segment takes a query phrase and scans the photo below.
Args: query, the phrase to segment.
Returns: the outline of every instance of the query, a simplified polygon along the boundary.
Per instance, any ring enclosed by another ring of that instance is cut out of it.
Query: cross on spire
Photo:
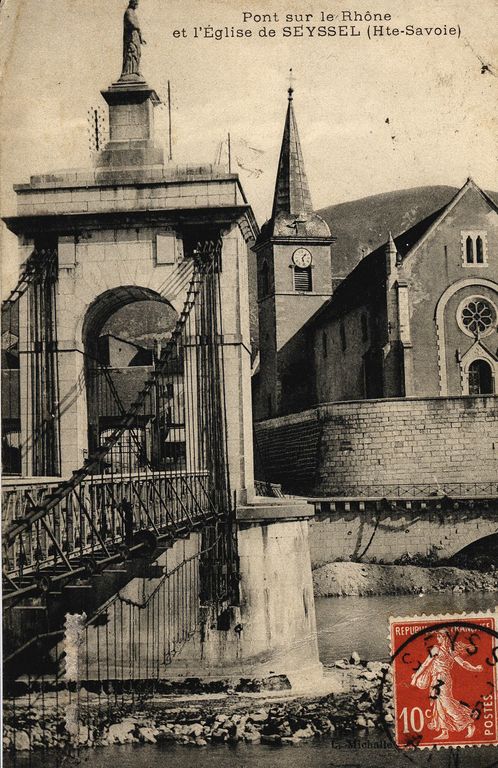
[[[289,70],[289,82],[288,95],[289,101],[292,100],[293,96],[294,89],[295,75],[294,77],[292,66]]]

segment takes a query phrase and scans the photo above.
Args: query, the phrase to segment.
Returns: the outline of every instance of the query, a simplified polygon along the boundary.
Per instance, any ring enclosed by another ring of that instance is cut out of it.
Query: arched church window
[[[328,354],[328,343],[326,331],[324,330],[322,333],[322,349],[323,357],[326,358]]]
[[[497,318],[496,308],[487,298],[479,296],[472,296],[464,301],[460,306],[459,310],[459,314],[457,318],[460,326],[467,335],[477,337],[485,336],[492,332],[496,326]]]
[[[483,359],[476,359],[470,364],[468,373],[469,389],[469,395],[478,395],[493,394],[494,390],[493,375],[490,363]]]
[[[485,261],[484,260],[483,241],[480,235],[476,239],[476,255],[477,263],[481,264]]]
[[[487,266],[487,235],[486,231],[461,231],[462,257],[462,264],[464,267],[469,266]]]
[[[468,236],[466,240],[466,262],[469,264],[473,263],[474,259],[474,245],[471,236]]]

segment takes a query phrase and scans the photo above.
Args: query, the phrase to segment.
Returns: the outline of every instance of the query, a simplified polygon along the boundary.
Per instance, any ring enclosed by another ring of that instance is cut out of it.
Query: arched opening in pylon
[[[125,286],[104,292],[88,308],[83,326],[89,453],[95,451],[122,423],[124,415],[129,412],[163,358],[178,318],[177,312],[169,302],[153,290],[137,286]],[[185,456],[185,441],[182,394],[183,390],[182,360],[174,359],[138,409],[134,417],[101,465],[103,472],[137,472],[144,466],[180,469]]]

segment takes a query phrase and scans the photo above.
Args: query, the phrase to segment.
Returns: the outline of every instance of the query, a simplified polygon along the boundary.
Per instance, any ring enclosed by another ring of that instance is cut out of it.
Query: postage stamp
[[[412,748],[494,745],[498,744],[497,693],[498,634],[496,630],[497,616],[491,613],[483,614],[472,614],[417,616],[390,619],[390,634],[392,661],[395,738],[396,744],[402,748]]]

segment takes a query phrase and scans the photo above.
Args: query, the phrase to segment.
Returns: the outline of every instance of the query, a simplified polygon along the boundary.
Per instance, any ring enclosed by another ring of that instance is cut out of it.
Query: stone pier
[[[322,668],[319,662],[308,536],[308,522],[313,514],[311,506],[299,500],[261,498],[255,503],[237,508],[237,530],[240,565],[240,604],[226,607],[226,626],[217,625],[216,616],[206,609],[203,623],[192,625],[189,639],[182,646],[171,648],[172,657],[165,659],[162,638],[151,639],[150,623],[138,606],[145,606],[154,594],[159,596],[152,610],[154,626],[173,637],[183,621],[195,620],[197,594],[195,586],[178,606],[174,597],[175,584],[167,587],[169,597],[160,596],[164,572],[173,573],[179,564],[200,551],[201,537],[194,533],[187,541],[179,542],[157,559],[152,568],[153,577],[135,577],[110,601],[99,622],[88,630],[85,643],[80,650],[80,679],[103,679],[98,657],[105,644],[102,627],[107,626],[106,635],[112,638],[118,629],[120,637],[118,652],[106,662],[109,677],[116,680],[149,679],[168,681],[197,678],[203,681],[232,681],[280,678],[280,684],[297,689],[321,679]],[[132,612],[121,609],[131,603],[135,606]],[[132,660],[147,659],[140,667]]]

